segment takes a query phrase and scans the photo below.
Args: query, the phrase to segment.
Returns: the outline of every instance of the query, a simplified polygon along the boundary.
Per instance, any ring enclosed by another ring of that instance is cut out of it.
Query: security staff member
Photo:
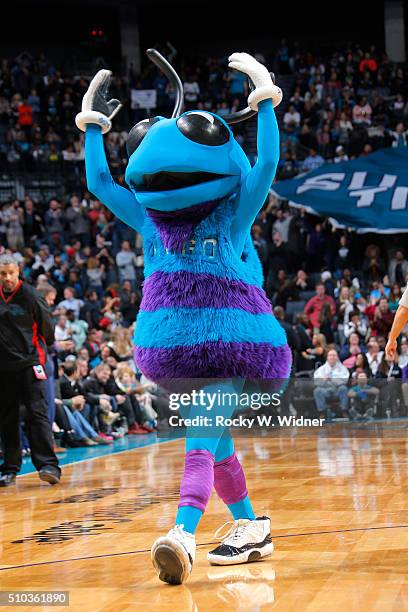
[[[19,425],[19,407],[22,402],[26,408],[25,420],[32,461],[39,474],[40,479],[54,485],[59,482],[61,473],[56,455],[53,450],[53,442],[51,426],[47,417],[47,407],[45,391],[46,374],[44,368],[47,357],[47,345],[54,342],[54,325],[51,313],[43,299],[33,287],[19,279],[19,267],[12,255],[0,255],[0,434],[4,457],[4,462],[0,467],[0,486],[8,486],[14,483],[21,466],[21,451]]]

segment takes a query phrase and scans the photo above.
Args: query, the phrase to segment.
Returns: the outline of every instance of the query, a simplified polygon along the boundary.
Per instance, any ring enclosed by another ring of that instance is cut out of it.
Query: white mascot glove
[[[266,99],[271,99],[275,108],[282,100],[283,95],[281,89],[275,85],[267,68],[248,53],[233,53],[229,58],[229,68],[237,70],[242,72],[248,76],[254,84],[255,88],[250,94],[248,98],[248,105],[253,111],[258,111],[258,103]]]
[[[103,134],[107,133],[111,128],[111,121],[123,105],[116,99],[106,100],[112,72],[108,70],[99,70],[92,80],[83,98],[82,105],[82,111],[76,115],[75,121],[78,128],[85,132],[87,124],[92,123],[100,126]]]

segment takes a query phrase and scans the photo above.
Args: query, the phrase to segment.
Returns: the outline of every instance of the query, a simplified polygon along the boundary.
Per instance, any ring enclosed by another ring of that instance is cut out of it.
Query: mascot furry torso
[[[287,359],[281,360],[287,354],[285,333],[273,316],[271,306],[262,288],[262,268],[249,235],[240,258],[231,244],[230,236],[233,201],[226,199],[215,203],[217,207],[202,221],[197,223],[196,228],[181,246],[181,252],[169,250],[166,231],[154,221],[147,222],[145,230],[145,280],[141,308],[138,316],[135,337],[135,357],[140,368],[149,379],[214,377],[279,378],[287,377]]]
[[[257,87],[252,93],[252,107],[225,118],[203,111],[192,111],[182,114],[182,92],[179,80],[173,69],[157,52],[149,51],[150,58],[166,73],[179,91],[172,119],[157,117],[139,122],[131,131],[128,138],[129,161],[125,177],[130,190],[120,187],[111,178],[104,152],[102,134],[110,129],[110,121],[119,108],[119,101],[105,99],[110,72],[104,70],[98,73],[85,96],[82,111],[77,117],[77,125],[86,131],[86,164],[88,187],[115,215],[142,234],[144,240],[145,278],[142,301],[135,332],[135,359],[142,372],[151,380],[158,381],[164,378],[188,378],[235,377],[265,379],[288,378],[291,356],[284,331],[273,315],[271,305],[264,292],[261,266],[250,236],[250,228],[265,200],[274,176],[279,155],[279,135],[272,102],[274,94],[280,101],[281,93],[276,86],[256,82],[267,82],[267,69],[247,54],[233,54],[230,66],[248,74]],[[258,113],[258,159],[253,168],[227,125],[254,115],[254,107]]]

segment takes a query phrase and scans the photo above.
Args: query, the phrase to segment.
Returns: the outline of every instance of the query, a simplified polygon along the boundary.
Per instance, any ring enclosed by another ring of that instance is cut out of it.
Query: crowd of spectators
[[[316,387],[313,392],[316,409],[329,417],[335,415],[347,418],[406,415],[408,406],[408,329],[404,329],[394,363],[386,359],[384,349],[402,293],[408,282],[408,261],[405,254],[406,240],[401,235],[398,247],[386,250],[374,243],[368,243],[361,251],[361,239],[351,232],[335,230],[327,220],[313,220],[305,211],[282,206],[272,198],[256,220],[252,230],[254,241],[264,267],[267,293],[273,304],[275,314],[285,329],[294,357],[294,373],[297,378],[314,378]],[[336,411],[330,408],[332,402],[337,405]]]
[[[389,146],[398,147],[407,145],[408,108],[406,66],[394,64],[373,45],[366,49],[351,46],[343,52],[334,52],[330,57],[323,59],[292,49],[283,41],[278,53],[279,72],[292,73],[294,81],[293,91],[288,101],[281,131],[282,151],[280,166],[280,178],[288,178],[302,171],[314,170],[328,159],[336,163],[371,153],[380,148]]]
[[[285,84],[285,99],[278,111],[281,127],[282,154],[278,172],[280,178],[290,177],[300,172],[318,167],[326,159],[338,162],[369,153],[383,146],[406,146],[408,131],[408,79],[405,65],[393,63],[374,46],[364,49],[357,45],[325,55],[315,55],[283,40],[275,53],[254,55],[272,68]],[[35,57],[27,52],[15,58],[2,60],[0,64],[0,160],[2,167],[17,170],[72,170],[81,179],[84,153],[83,137],[74,126],[74,118],[79,109],[91,75],[74,75],[63,72],[42,54]],[[180,72],[184,86],[186,108],[206,109],[222,115],[235,111],[246,103],[248,84],[244,74],[227,70],[227,57],[187,58],[180,56],[171,44],[167,43],[160,49]],[[115,119],[113,130],[105,138],[105,146],[113,173],[120,174],[126,166],[125,140],[128,132],[135,122],[147,116],[145,110],[131,108],[131,89],[155,88],[157,92],[157,108],[152,111],[164,115],[172,108],[174,94],[166,78],[149,62],[139,75],[131,72],[125,77],[114,75],[111,86],[111,94],[122,101],[124,107]],[[249,125],[239,124],[235,135],[250,155],[253,138],[248,133]]]

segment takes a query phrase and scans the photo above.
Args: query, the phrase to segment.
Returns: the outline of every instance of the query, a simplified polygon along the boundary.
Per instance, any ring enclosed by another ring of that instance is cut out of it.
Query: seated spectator
[[[402,369],[402,391],[403,399],[406,412],[408,409],[408,362]]]
[[[374,398],[379,395],[379,390],[375,387],[369,384],[365,372],[360,372],[357,376],[356,384],[349,389],[348,396],[352,402],[349,411],[349,413],[351,420],[356,420],[360,418],[364,418],[368,420],[373,420],[374,416]]]
[[[326,357],[327,349],[327,344],[326,340],[325,335],[320,333],[312,335],[312,345],[301,352],[301,355],[304,360],[310,361],[312,365],[312,369],[319,367],[324,363]]]
[[[349,370],[340,362],[337,351],[334,349],[328,350],[326,363],[318,368],[314,373],[315,388],[313,393],[316,404],[317,411],[327,413],[327,421],[330,421],[333,415],[327,403],[328,400],[339,400],[343,415],[346,416],[348,409],[348,395],[347,384],[349,377]]]
[[[325,294],[325,287],[323,283],[318,283],[316,286],[316,295],[309,300],[305,306],[304,310],[305,314],[309,317],[310,321],[313,331],[318,333],[320,329],[320,315],[324,304],[328,303],[330,305],[332,317],[336,312],[336,305],[334,300],[332,297]]]
[[[368,350],[366,354],[371,376],[374,377],[376,375],[384,354],[381,350],[378,342],[373,336],[369,341],[367,345]]]
[[[63,406],[68,408],[71,414],[67,414],[71,426],[75,433],[76,437],[81,444],[85,446],[92,446],[98,444],[102,444],[109,443],[109,440],[99,435],[92,426],[89,420],[85,419],[84,413],[90,414],[89,409],[84,411],[86,405],[87,399],[82,383],[80,381],[80,374],[78,366],[75,361],[63,363],[63,373],[59,380],[60,392],[60,397]]]
[[[100,436],[105,437],[108,429],[110,435],[117,437],[121,437],[116,432],[111,430],[111,426],[119,419],[126,417],[127,423],[132,422],[134,410],[130,401],[126,394],[119,390],[116,384],[110,367],[105,363],[98,364],[88,377],[84,380],[83,385],[85,393],[90,400],[98,403],[100,411],[98,421],[101,428]]]
[[[344,148],[342,145],[338,145],[335,150],[336,156],[335,154],[334,160],[333,158],[334,163],[340,163],[344,162],[349,161],[349,157],[345,152]],[[350,122],[350,124],[352,130],[352,126]]]
[[[381,282],[377,281],[373,281],[370,292],[369,297],[371,301],[379,302],[380,298],[388,298],[390,295],[390,287],[386,286]]]
[[[66,315],[69,324],[69,328],[70,336],[74,342],[76,351],[78,351],[83,345],[86,340],[87,336],[88,329],[88,325],[86,321],[80,318],[76,319],[75,314],[73,310],[67,310]]]
[[[339,356],[340,359],[343,363],[346,359],[348,361],[351,357],[355,357],[359,354],[365,352],[365,346],[360,344],[361,340],[359,335],[355,332],[350,335],[348,339],[348,343],[343,346],[340,351]],[[349,368],[354,366],[354,363],[351,361],[344,365]]]
[[[60,315],[56,324],[55,329],[54,335],[57,342],[63,341],[71,339],[71,325],[66,315]]]
[[[346,363],[342,364],[349,368],[352,381],[356,380],[358,373],[364,372],[368,378],[371,374],[368,363],[367,358],[365,353],[359,353],[353,358],[354,364],[350,369]]]
[[[135,435],[149,433],[155,431],[156,419],[157,415],[152,408],[152,401],[149,391],[149,385],[141,385],[137,380],[133,370],[124,363],[120,363],[115,373],[115,381],[118,388],[128,396],[132,405],[133,411],[130,415],[131,419],[129,425],[128,435]]]
[[[112,374],[115,371],[118,365],[118,361],[116,359],[114,355],[114,351],[106,344],[104,342],[101,346],[101,351],[100,355],[102,363],[108,365]]]
[[[398,364],[401,369],[404,369],[407,364],[408,366],[408,340],[406,336],[402,336],[400,346],[400,352]]]
[[[395,313],[398,308],[400,299],[401,299],[402,295],[402,293],[400,285],[396,283],[395,283],[391,286],[391,290],[389,298],[389,303],[388,301],[390,311]]]
[[[345,338],[349,339],[352,334],[357,334],[360,341],[364,340],[366,336],[368,331],[367,324],[365,319],[358,310],[354,310],[350,313],[348,322],[344,324],[344,328],[343,330]]]
[[[134,366],[133,357],[133,345],[130,330],[127,328],[118,327],[112,331],[108,346],[111,350],[113,356],[117,362],[124,362],[130,367]]]

